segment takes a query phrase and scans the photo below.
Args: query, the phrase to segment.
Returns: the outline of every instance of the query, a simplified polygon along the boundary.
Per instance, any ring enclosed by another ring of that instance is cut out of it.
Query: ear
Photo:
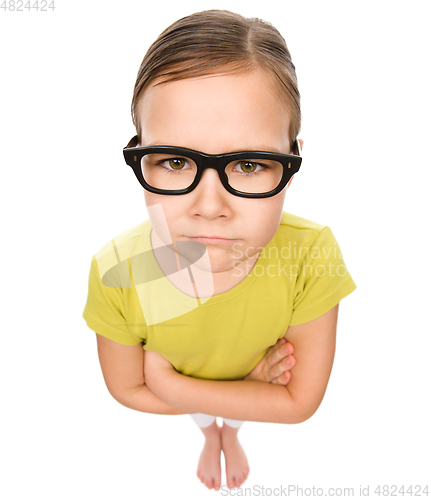
[[[295,140],[294,146],[292,149],[293,154],[297,154],[300,156],[302,156],[302,150],[304,142],[304,140],[297,137]]]
[[[293,180],[294,176],[294,174],[289,181],[287,185],[286,189],[288,189]]]

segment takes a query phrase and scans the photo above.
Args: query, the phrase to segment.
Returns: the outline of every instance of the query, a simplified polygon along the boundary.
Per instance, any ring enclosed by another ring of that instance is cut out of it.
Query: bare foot
[[[200,457],[197,470],[197,475],[203,484],[209,488],[218,491],[221,486],[221,467],[220,463],[221,447],[221,430],[216,421],[211,426],[201,429],[205,436],[205,443],[202,451]]]
[[[224,423],[221,432],[222,449],[225,457],[226,467],[226,476],[227,486],[230,488],[237,488],[241,486],[247,478],[250,470],[246,455],[238,439],[237,434],[239,429],[233,428]]]

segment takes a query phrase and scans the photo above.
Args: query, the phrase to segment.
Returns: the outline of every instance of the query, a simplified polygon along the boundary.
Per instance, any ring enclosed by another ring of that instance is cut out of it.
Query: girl
[[[113,397],[123,405],[144,412],[167,414],[191,414],[207,439],[198,464],[198,476],[206,486],[217,490],[221,487],[220,451],[225,453],[227,485],[231,488],[242,485],[250,469],[236,434],[244,420],[283,423],[299,423],[311,417],[322,402],[333,363],[339,301],[357,288],[342,259],[338,243],[329,227],[282,211],[285,194],[300,166],[300,106],[295,69],[283,38],[274,27],[257,19],[250,19],[225,11],[211,10],[187,16],[167,28],[149,49],[139,69],[132,102],[132,115],[137,134],[124,150],[124,156],[143,188],[149,219],[112,239],[93,257],[89,281],[89,295],[83,315],[89,327],[97,332],[99,358],[106,384]],[[221,430],[215,420],[216,414],[225,420]]]

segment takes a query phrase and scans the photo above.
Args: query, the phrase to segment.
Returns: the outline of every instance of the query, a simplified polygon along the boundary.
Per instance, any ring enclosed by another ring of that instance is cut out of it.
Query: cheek
[[[270,241],[278,230],[281,219],[283,208],[284,196],[277,195],[276,197],[260,200],[265,202],[259,207],[258,216],[256,220],[257,226],[261,228],[261,232],[260,232],[262,240],[266,241],[265,245]],[[283,192],[279,194],[284,194]]]
[[[152,193],[151,193],[144,189],[143,191],[144,193],[144,197],[145,203],[147,207],[157,204],[157,196]]]
[[[151,213],[156,211],[160,213],[167,214],[169,206],[165,196],[156,195],[145,190],[144,189],[144,193],[145,203],[151,218]]]
[[[145,191],[144,193],[147,210],[151,223],[154,229],[161,234],[166,232],[167,229],[171,234],[175,229],[177,220],[179,215],[183,213],[185,209],[179,197],[170,197],[158,195]]]
[[[265,229],[279,224],[281,217],[283,209],[284,199],[284,190],[277,195],[270,198],[266,198],[259,200],[259,205],[253,206],[253,212],[256,216],[259,221]]]

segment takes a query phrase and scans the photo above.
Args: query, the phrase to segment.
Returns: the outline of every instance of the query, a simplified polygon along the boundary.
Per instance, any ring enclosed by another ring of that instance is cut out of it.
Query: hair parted
[[[295,67],[285,41],[277,29],[269,23],[257,18],[246,18],[238,14],[225,10],[207,10],[181,18],[164,30],[149,48],[140,66],[135,84],[131,106],[132,118],[139,140],[141,139],[140,123],[136,115],[137,104],[145,89],[156,79],[160,79],[158,84],[216,73],[220,70],[225,73],[243,72],[260,68],[273,80],[282,100],[291,114],[291,122],[289,128],[289,140],[293,153],[297,153],[295,141],[301,127],[300,95],[298,89]]]

